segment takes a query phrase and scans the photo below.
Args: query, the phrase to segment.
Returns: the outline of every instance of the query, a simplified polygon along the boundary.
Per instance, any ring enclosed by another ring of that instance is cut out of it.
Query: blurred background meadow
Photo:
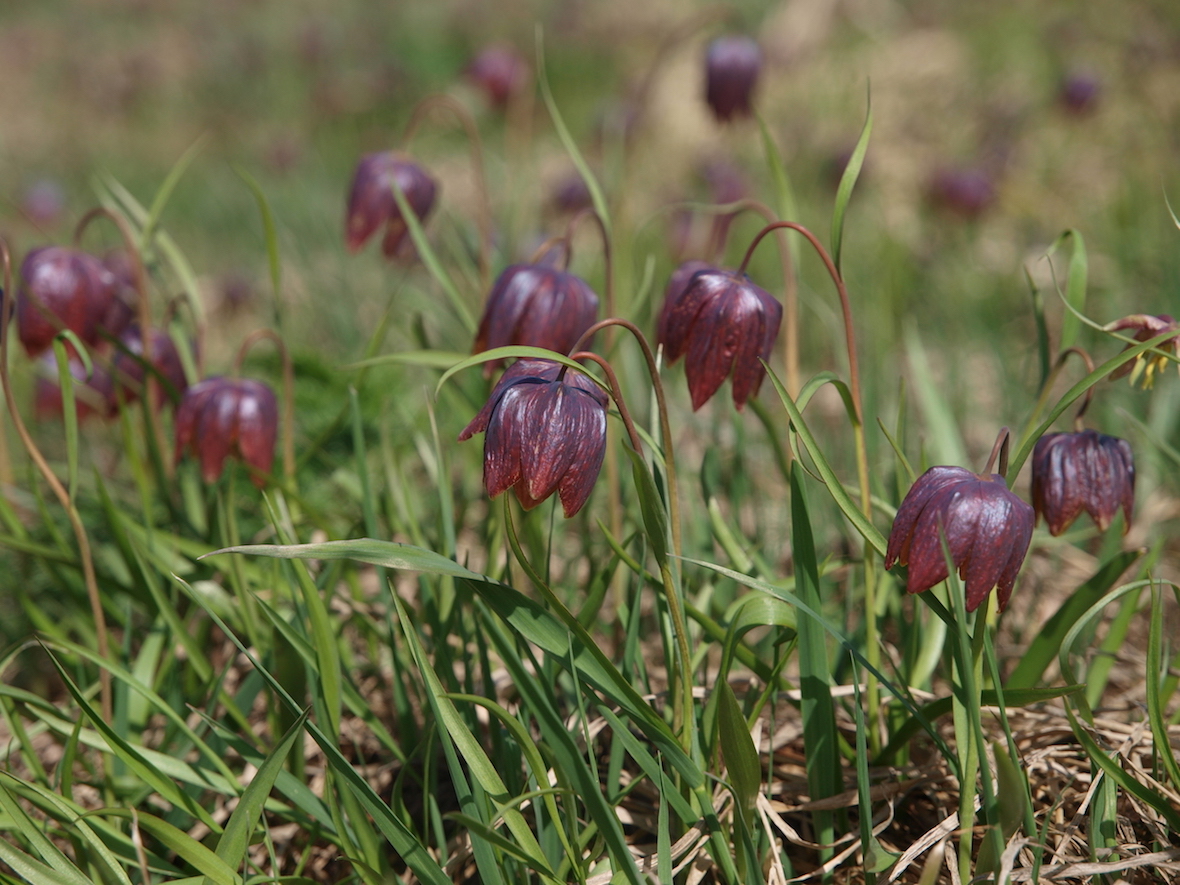
[[[483,146],[480,161],[491,206],[492,272],[526,260],[590,199],[571,155],[531,79],[504,106],[469,75],[472,59],[490,44],[510,47],[537,73],[541,49],[553,102],[604,193],[613,226],[617,309],[651,334],[672,268],[685,258],[706,257],[711,225],[702,207],[753,197],[778,208],[783,193],[757,122],[718,123],[704,101],[704,46],[721,32],[754,36],[764,53],[754,102],[789,179],[797,219],[827,241],[838,184],[871,107],[874,128],[844,223],[843,271],[852,299],[881,532],[908,483],[878,421],[916,470],[935,463],[982,467],[1000,425],[1021,436],[1038,400],[1047,354],[1056,352],[1078,238],[1085,244],[1083,313],[1101,325],[1130,314],[1180,314],[1180,4],[1168,0],[735,0],[725,6],[671,0],[11,0],[0,6],[0,230],[16,261],[32,247],[69,242],[80,217],[97,204],[149,207],[171,172],[185,163],[158,217],[191,277],[159,250],[147,255],[158,314],[185,291],[196,304],[184,326],[200,340],[200,364],[209,375],[227,372],[243,339],[256,328],[278,329],[295,361],[295,517],[277,518],[243,472],[225,481],[229,501],[200,492],[195,467],[153,482],[130,420],[82,424],[79,510],[93,535],[116,655],[129,669],[142,659],[139,630],[166,630],[137,671],[181,716],[222,690],[184,670],[193,650],[167,631],[187,623],[233,691],[237,652],[168,579],[175,573],[214,601],[250,646],[276,668],[308,668],[295,682],[324,711],[314,684],[325,663],[242,601],[273,580],[194,557],[239,542],[320,541],[371,536],[432,548],[471,568],[510,580],[498,519],[482,488],[480,441],[454,444],[491,389],[476,368],[435,390],[441,367],[471,353],[471,329],[412,251],[387,261],[374,245],[350,254],[344,242],[345,197],[362,154],[398,147],[414,108],[425,96],[444,92],[471,112]],[[90,647],[95,636],[67,525],[40,487],[7,420],[4,548],[0,553],[0,643],[5,651],[4,737],[28,785],[56,765],[71,744],[67,728],[39,707],[61,705],[63,719],[83,721],[64,686],[66,671],[97,704],[96,665],[69,644]],[[1165,371],[1149,392],[1116,380],[1096,385],[1088,426],[1128,439],[1138,467],[1136,514],[1127,536],[1080,526],[1063,539],[1039,530],[996,640],[1002,668],[1010,670],[1047,619],[1118,550],[1148,551],[1141,573],[1176,581],[1180,554],[1180,377]],[[692,413],[679,365],[665,372],[682,463],[686,542],[699,557],[776,582],[793,572],[787,482],[753,411],[729,404],[728,389]],[[360,695],[392,738],[357,736],[374,722],[356,710],[350,761],[393,759],[428,737],[409,653],[391,628],[373,569],[314,573],[320,586],[340,583],[329,632]],[[441,186],[435,211],[424,226],[472,317],[486,295],[477,269],[483,202],[469,140],[452,115],[434,113],[416,130],[410,150]],[[524,534],[575,614],[588,595],[605,647],[649,661],[629,662],[649,689],[666,685],[659,653],[619,633],[625,598],[606,594],[612,549],[595,534],[609,495],[600,488],[572,531],[533,516]],[[329,835],[306,827],[300,793],[271,808],[271,825],[297,819],[312,834],[288,854],[250,852],[250,880],[383,881],[400,859],[368,872],[356,859],[385,856],[339,822],[357,813],[343,801]],[[1082,638],[1104,649],[1100,697],[1115,717],[1133,721],[1144,700],[1151,611],[1146,597]],[[825,369],[845,375],[842,315],[822,266],[805,249],[796,252],[801,358],[805,378]],[[852,632],[860,630],[857,583],[841,576],[860,543],[818,486],[811,494],[818,551],[825,576],[833,574],[824,611]],[[176,881],[207,869],[172,843],[142,862],[118,835],[102,834],[132,881]],[[119,881],[68,816],[8,784],[95,881]],[[822,388],[809,407],[810,423],[848,486],[854,458],[839,395]],[[912,659],[926,621],[899,589],[879,608],[898,659]],[[146,806],[193,835],[177,806],[110,776],[103,799],[79,798],[88,807]],[[404,574],[396,578],[439,646],[453,613]],[[165,751],[177,736],[122,696],[128,740]],[[602,293],[606,269],[591,225],[578,229],[571,267]],[[31,425],[51,464],[63,473],[73,453],[58,415],[42,413]],[[699,578],[694,604],[725,626],[738,583]],[[719,261],[735,267],[764,221],[749,212],[734,218]],[[777,295],[784,284],[773,237],[756,252],[749,273]],[[32,418],[38,371],[14,348],[11,373],[23,413]],[[401,816],[421,826],[441,865],[453,827],[436,823],[416,803]],[[269,597],[308,638],[316,620],[290,588]],[[639,356],[619,346],[638,412],[652,421]],[[268,752],[290,720],[272,697],[257,735]],[[2,819],[13,840],[57,868],[7,804]],[[248,374],[281,384],[273,351],[259,346],[245,364]],[[1076,341],[1106,360],[1123,344],[1084,324]],[[1180,624],[1171,590],[1155,613],[1167,638]],[[277,293],[256,185],[273,217]],[[85,233],[95,252],[120,245],[114,226]],[[58,671],[29,638],[46,636],[69,664]],[[38,881],[7,853],[4,881]],[[1069,363],[1050,394],[1059,396],[1085,373]],[[148,527],[130,543],[110,509]],[[290,859],[318,839],[331,845],[319,860]],[[761,391],[772,420],[786,426],[770,384]],[[176,620],[161,616],[159,594],[174,594]],[[914,812],[913,839],[936,817]],[[409,354],[358,370],[357,362]]]

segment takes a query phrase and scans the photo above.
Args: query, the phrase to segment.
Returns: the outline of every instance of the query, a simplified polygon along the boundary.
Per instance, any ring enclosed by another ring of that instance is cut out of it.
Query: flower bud
[[[175,458],[177,463],[186,452],[199,459],[203,481],[213,483],[221,476],[227,456],[236,455],[257,473],[251,479],[261,488],[272,467],[277,436],[278,412],[276,395],[268,385],[255,380],[214,377],[199,382],[186,390],[177,409]]]
[[[502,375],[487,403],[458,437],[461,442],[480,432],[485,432],[484,459],[484,483],[489,496],[494,497],[511,488],[524,508],[531,509],[557,491],[566,518],[573,517],[586,503],[602,466],[606,444],[606,394],[590,378],[551,360],[518,360]]]
[[[1121,507],[1124,514],[1124,532],[1129,528],[1133,509],[1135,474],[1132,452],[1128,441],[1089,430],[1077,432],[1046,434],[1037,441],[1032,457],[1031,498],[1037,517],[1043,516],[1052,535],[1061,535],[1083,511],[1090,515],[1100,530],[1106,531]]]
[[[407,203],[419,220],[424,220],[432,208],[435,200],[437,185],[433,178],[419,165],[405,156],[388,151],[365,155],[359,162],[354,177],[347,206],[346,243],[349,250],[356,253],[381,226],[386,226],[381,250],[386,257],[394,257],[408,232],[408,227],[399,209],[392,189],[395,184],[403,193]]]
[[[995,587],[1001,612],[1007,605],[1019,570],[1029,549],[1035,518],[1034,509],[1011,492],[999,474],[984,476],[959,467],[932,467],[916,480],[898,509],[888,541],[885,565],[886,570],[897,564],[908,566],[907,592],[919,594],[949,577],[942,541],[944,536],[951,559],[965,585],[966,609],[973,612]]]

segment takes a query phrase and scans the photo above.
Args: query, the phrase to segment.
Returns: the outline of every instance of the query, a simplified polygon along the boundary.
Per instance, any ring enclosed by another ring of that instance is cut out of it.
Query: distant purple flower
[[[979,218],[996,200],[996,191],[993,176],[983,169],[976,167],[962,168],[945,168],[936,172],[930,183],[928,194],[930,200],[935,206],[968,219]]]
[[[419,164],[400,154],[388,151],[365,155],[358,163],[349,195],[346,219],[346,243],[349,251],[356,252],[384,225],[385,231],[381,250],[386,257],[394,257],[408,232],[408,226],[399,209],[392,190],[394,183],[399,187],[417,218],[424,221],[433,206],[437,190],[437,183]]]
[[[761,360],[768,360],[782,320],[782,306],[774,297],[745,278],[700,262],[686,262],[677,269],[669,283],[657,328],[657,342],[662,344],[669,364],[673,364],[682,356],[686,356],[686,373],[694,412],[710,399],[727,377],[732,374],[733,401],[740,410],[750,397],[756,394],[765,375]]]
[[[524,508],[529,510],[557,492],[566,518],[575,515],[586,503],[602,466],[606,444],[606,394],[590,379],[576,370],[565,371],[560,363],[544,360],[519,360],[506,370],[483,408],[458,437],[461,442],[480,432],[486,432],[484,448],[484,485],[491,498],[511,488]]]
[[[195,384],[186,391],[177,410],[175,458],[178,462],[187,451],[199,459],[203,481],[213,483],[221,476],[226,458],[236,454],[246,464],[258,472],[252,479],[256,485],[264,485],[263,476],[270,473],[273,464],[278,422],[277,397],[268,385],[255,380],[212,377]]]
[[[1006,607],[1018,573],[1029,548],[1035,520],[1034,509],[1011,492],[1000,475],[981,476],[961,467],[940,466],[931,468],[915,481],[897,512],[888,541],[885,568],[899,564],[908,567],[907,592],[921,593],[949,577],[942,543],[944,535],[952,561],[965,583],[966,609],[973,612],[995,587],[1001,611]]]
[[[1100,530],[1106,531],[1120,508],[1124,514],[1124,530],[1129,529],[1134,501],[1135,472],[1132,451],[1126,440],[1098,433],[1092,429],[1078,432],[1046,434],[1038,440],[1032,455],[1031,497],[1037,516],[1044,516],[1051,535],[1061,535],[1083,511],[1090,515]]]
[[[1059,101],[1066,111],[1079,116],[1091,113],[1096,109],[1101,93],[1101,82],[1093,72],[1082,70],[1075,70],[1068,73],[1061,82],[1059,93]]]
[[[489,295],[476,335],[473,352],[478,353],[497,347],[512,345],[534,346],[568,354],[584,333],[597,319],[599,302],[598,297],[586,282],[575,275],[544,264],[518,264],[509,266],[497,278]],[[489,362],[487,372],[493,368]]]
[[[498,44],[487,47],[478,53],[468,66],[465,73],[467,78],[482,89],[491,104],[504,109],[512,96],[518,92],[527,84],[529,76],[529,64],[512,46]]]
[[[752,95],[760,73],[762,62],[761,50],[756,42],[748,36],[731,35],[717,38],[709,44],[706,54],[706,100],[716,119],[721,122],[753,115]]]

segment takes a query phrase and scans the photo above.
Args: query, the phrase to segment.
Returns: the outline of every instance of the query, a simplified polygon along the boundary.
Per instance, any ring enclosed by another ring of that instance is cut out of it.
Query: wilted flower
[[[356,252],[383,224],[386,228],[381,250],[386,257],[393,257],[407,234],[408,228],[395,199],[392,189],[395,183],[405,196],[407,202],[419,220],[425,219],[434,204],[437,188],[436,182],[421,166],[403,155],[388,151],[365,155],[359,162],[354,177],[347,206],[346,241],[349,251]]]
[[[699,409],[716,391],[731,372],[733,376],[733,400],[739,409],[757,392],[765,375],[762,361],[769,358],[782,319],[782,306],[774,297],[742,276],[712,267],[703,262],[686,262],[674,273],[668,286],[657,329],[657,342],[663,345],[669,365],[686,355],[686,373],[694,411]]]
[[[1006,606],[1029,546],[1035,521],[1034,509],[1011,492],[999,474],[981,475],[960,467],[935,466],[926,471],[913,485],[898,509],[888,541],[885,567],[908,566],[907,592],[923,592],[949,577],[941,537],[945,536],[951,559],[965,583],[967,611],[974,611],[995,586],[1001,612]]]
[[[544,264],[515,264],[505,269],[496,280],[489,295],[475,339],[473,354],[498,347],[512,345],[536,346],[568,354],[584,333],[597,319],[599,299],[586,282],[575,275]],[[494,365],[490,363],[485,367],[489,374]]]
[[[1100,530],[1106,531],[1120,507],[1124,512],[1125,530],[1129,527],[1133,508],[1135,473],[1131,448],[1127,441],[1090,430],[1046,434],[1039,439],[1033,451],[1031,491],[1033,506],[1038,517],[1043,515],[1052,536],[1060,535],[1084,511],[1090,515]]]
[[[16,314],[19,339],[30,356],[36,356],[47,348],[61,329],[71,329],[85,345],[97,344],[115,300],[114,277],[98,258],[81,251],[64,247],[50,246],[35,249],[27,254],[20,268],[21,282],[17,300]]]
[[[484,485],[492,498],[513,487],[522,506],[528,510],[557,492],[567,519],[577,513],[586,503],[603,463],[606,444],[606,394],[587,376],[548,360],[519,360],[506,370],[483,408],[458,437],[461,442],[480,432],[486,432],[484,450]]]
[[[1147,341],[1169,331],[1176,331],[1177,335],[1156,346],[1158,350],[1171,352],[1175,355],[1180,349],[1180,324],[1170,315],[1155,315],[1139,314],[1125,317],[1103,327],[1105,331],[1134,330],[1134,340],[1141,342]],[[1131,374],[1132,385],[1141,378],[1144,390],[1153,386],[1155,373],[1165,369],[1169,360],[1164,355],[1145,352],[1137,356],[1133,362],[1121,366],[1110,374],[1112,380]]]
[[[492,105],[503,108],[512,96],[526,85],[529,75],[529,66],[526,60],[511,46],[499,44],[486,47],[471,61],[466,70],[466,76],[483,91]]]
[[[718,121],[726,122],[734,118],[747,117],[752,114],[751,97],[761,69],[762,57],[758,44],[749,36],[731,35],[717,38],[708,45],[706,56],[706,100]]]
[[[220,477],[226,458],[234,453],[259,473],[252,478],[256,485],[263,485],[262,475],[270,473],[273,464],[278,420],[277,400],[271,388],[256,380],[215,377],[201,381],[186,391],[177,410],[175,458],[178,462],[186,451],[199,458],[203,480],[212,483]]]

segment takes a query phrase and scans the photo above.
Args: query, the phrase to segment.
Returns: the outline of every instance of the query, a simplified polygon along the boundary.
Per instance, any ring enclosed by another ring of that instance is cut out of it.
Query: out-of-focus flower
[[[489,295],[476,335],[473,354],[501,346],[522,345],[541,347],[567,355],[584,333],[597,319],[599,299],[587,283],[576,275],[543,264],[515,264],[505,269],[496,280]],[[484,369],[489,375],[494,366],[489,362]]]
[[[1117,331],[1134,330],[1134,340],[1141,342],[1147,341],[1169,331],[1175,330],[1178,334],[1158,345],[1156,349],[1177,354],[1180,350],[1180,324],[1171,316],[1166,314],[1160,315],[1137,314],[1128,316],[1115,321],[1103,327],[1104,331]],[[1169,360],[1164,355],[1146,352],[1136,357],[1134,361],[1119,367],[1111,373],[1110,378],[1114,380],[1129,374],[1132,386],[1141,379],[1143,388],[1147,389],[1152,387],[1155,374],[1164,370]]]
[[[99,259],[87,253],[64,247],[50,246],[35,249],[27,254],[20,268],[20,286],[17,299],[16,318],[19,339],[30,356],[36,356],[48,348],[59,331],[64,328],[70,329],[87,345],[97,344],[101,339],[100,332],[112,310],[114,298],[114,277]]]
[[[458,437],[461,442],[480,432],[485,432],[484,457],[484,486],[492,498],[512,487],[524,509],[531,509],[557,491],[566,518],[576,514],[587,501],[603,463],[606,444],[606,395],[590,378],[573,370],[566,371],[560,363],[544,360],[519,360],[506,370],[483,408]]]
[[[589,188],[581,174],[575,170],[566,173],[552,185],[550,196],[550,203],[558,212],[573,213],[593,205],[593,199]]]
[[[1066,74],[1061,83],[1058,96],[1061,105],[1069,113],[1080,116],[1088,114],[1096,109],[1101,93],[1101,82],[1095,73],[1084,70],[1074,70]]]
[[[937,171],[929,183],[928,197],[933,206],[968,219],[979,218],[996,200],[996,190],[993,176],[986,170],[976,167],[961,168],[944,168]]]
[[[204,481],[212,484],[220,477],[227,457],[235,455],[258,472],[251,478],[261,488],[273,465],[278,422],[277,398],[269,386],[256,380],[213,377],[199,382],[186,390],[177,411],[175,458],[178,462],[187,451],[199,460]]]
[[[686,373],[694,411],[700,408],[717,390],[728,375],[732,374],[733,401],[740,410],[750,397],[756,394],[765,375],[761,360],[768,360],[782,320],[782,306],[774,297],[745,278],[700,262],[686,262],[677,269],[669,283],[657,328],[657,342],[663,345],[669,365],[686,355]]]
[[[999,474],[981,475],[960,467],[936,466],[926,471],[912,486],[898,509],[887,544],[886,570],[897,564],[908,566],[907,592],[919,594],[949,577],[941,536],[945,536],[952,562],[965,583],[966,610],[973,612],[995,587],[1001,612],[1006,607],[1019,571],[1029,548],[1035,520],[1034,510],[1009,490],[1005,481]]]
[[[92,364],[92,374],[87,378],[85,366],[78,357],[70,357],[68,367],[73,383],[76,417],[80,421],[93,417],[108,419],[117,414],[117,403],[114,392],[114,385],[109,373],[98,364]],[[63,401],[62,390],[58,382],[58,368],[54,353],[42,353],[34,385],[34,415],[39,420],[60,420],[63,414]]]
[[[355,172],[348,201],[346,224],[346,245],[354,253],[381,227],[386,227],[381,250],[386,257],[394,257],[407,234],[408,227],[399,209],[392,188],[396,182],[417,218],[424,221],[433,206],[437,190],[437,183],[420,165],[403,155],[387,151],[365,155],[359,162]]]
[[[1039,439],[1033,451],[1031,491],[1032,503],[1038,517],[1043,516],[1052,535],[1061,535],[1083,511],[1090,515],[1100,530],[1106,531],[1120,507],[1124,514],[1124,532],[1129,529],[1133,507],[1135,474],[1132,452],[1128,441],[1089,430],[1046,434]]]
[[[143,389],[146,375],[144,364],[145,359],[172,389],[168,391],[162,383],[157,384],[154,406],[157,410],[171,396],[181,396],[188,387],[182,362],[174,341],[165,331],[155,328],[148,329],[148,351],[145,357],[143,339],[138,326],[132,325],[120,337],[121,348],[116,354],[112,362],[112,373],[118,393],[126,404],[138,399]]]
[[[65,208],[65,196],[60,185],[54,179],[39,179],[28,186],[23,195],[21,203],[22,210],[33,223],[42,227],[52,227],[60,221]]]
[[[111,335],[120,336],[133,322],[139,297],[133,260],[125,248],[116,248],[105,253],[101,259],[104,267],[112,274],[114,295],[111,306],[103,325]]]
[[[709,44],[706,54],[706,100],[718,121],[723,122],[752,115],[752,95],[762,66],[762,54],[758,45],[750,36],[730,35],[717,38]]]
[[[529,82],[529,64],[511,45],[498,44],[487,47],[479,52],[466,69],[466,77],[482,90],[491,104],[502,109],[507,105],[511,97],[519,91]]]

